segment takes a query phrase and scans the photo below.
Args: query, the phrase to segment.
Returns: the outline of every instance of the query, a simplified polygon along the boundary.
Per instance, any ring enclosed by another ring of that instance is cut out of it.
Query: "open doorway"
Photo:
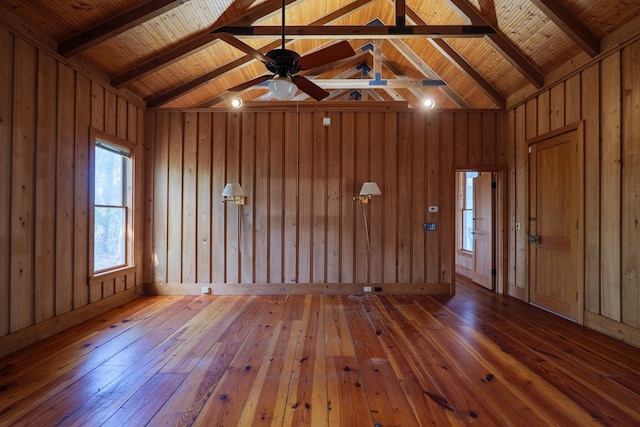
[[[505,217],[503,210],[504,206],[504,187],[502,170],[458,170],[456,174],[456,204],[455,267],[456,273],[468,278],[477,284],[486,288],[500,293],[504,292],[505,263],[504,259],[505,251],[504,245],[505,241],[503,222]]]

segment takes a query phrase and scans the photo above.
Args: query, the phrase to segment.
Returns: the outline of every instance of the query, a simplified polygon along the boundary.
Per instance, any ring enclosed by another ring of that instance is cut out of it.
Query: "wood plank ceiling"
[[[577,55],[597,56],[600,52],[602,39],[640,15],[640,3],[636,0],[395,0],[286,0],[287,48],[303,55],[341,40],[347,40],[356,52],[355,56],[300,73],[331,93],[326,99],[401,101],[418,108],[425,97],[433,98],[439,108],[505,108],[507,96],[529,86],[542,87],[549,72]],[[263,53],[281,46],[281,0],[114,0],[106,2],[101,0],[5,0],[0,5],[9,14],[48,37],[61,55],[88,63],[108,78],[113,86],[127,89],[145,100],[150,108],[228,108],[230,97],[238,95],[245,101],[278,102],[268,99],[266,86],[255,86],[239,93],[227,89],[267,73],[263,64],[238,48],[234,38],[220,36],[220,31],[249,34],[237,38]],[[300,91],[295,99],[318,103]]]

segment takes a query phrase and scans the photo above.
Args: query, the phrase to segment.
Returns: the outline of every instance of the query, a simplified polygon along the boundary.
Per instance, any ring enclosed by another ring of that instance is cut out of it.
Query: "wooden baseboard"
[[[637,347],[640,347],[640,329],[626,325],[620,322],[592,312],[584,311],[584,326]]]
[[[197,284],[168,284],[152,283],[144,286],[145,295],[195,295],[202,294],[203,287],[210,288],[213,295],[257,295],[320,294],[336,295],[341,294],[364,294],[364,286],[372,287],[372,293],[381,294],[415,294],[438,295],[453,295],[453,286],[448,283],[424,284],[404,284],[398,283],[356,284],[320,283],[298,284],[216,284],[207,283]],[[376,287],[382,290],[375,291]]]
[[[136,288],[132,288],[109,297],[60,315],[37,324],[0,337],[0,357],[5,356],[65,330],[112,309],[134,300],[139,296],[139,290]]]

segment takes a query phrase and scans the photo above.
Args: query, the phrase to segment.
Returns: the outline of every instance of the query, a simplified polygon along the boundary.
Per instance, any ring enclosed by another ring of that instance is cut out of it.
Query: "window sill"
[[[100,283],[104,281],[109,280],[126,275],[132,273],[136,272],[136,265],[132,266],[128,266],[104,272],[97,273],[94,275],[89,277],[89,285]]]

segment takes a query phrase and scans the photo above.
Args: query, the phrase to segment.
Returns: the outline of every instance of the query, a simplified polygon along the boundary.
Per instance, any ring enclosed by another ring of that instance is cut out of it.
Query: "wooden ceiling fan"
[[[234,93],[270,80],[270,91],[279,99],[290,99],[295,95],[296,87],[316,100],[321,100],[328,96],[328,92],[305,77],[294,74],[302,70],[307,70],[355,55],[354,50],[347,41],[343,41],[303,56],[291,50],[285,49],[285,0],[282,0],[282,47],[263,54],[230,34],[223,34],[220,38],[260,60],[271,74],[263,75],[228,89]]]

